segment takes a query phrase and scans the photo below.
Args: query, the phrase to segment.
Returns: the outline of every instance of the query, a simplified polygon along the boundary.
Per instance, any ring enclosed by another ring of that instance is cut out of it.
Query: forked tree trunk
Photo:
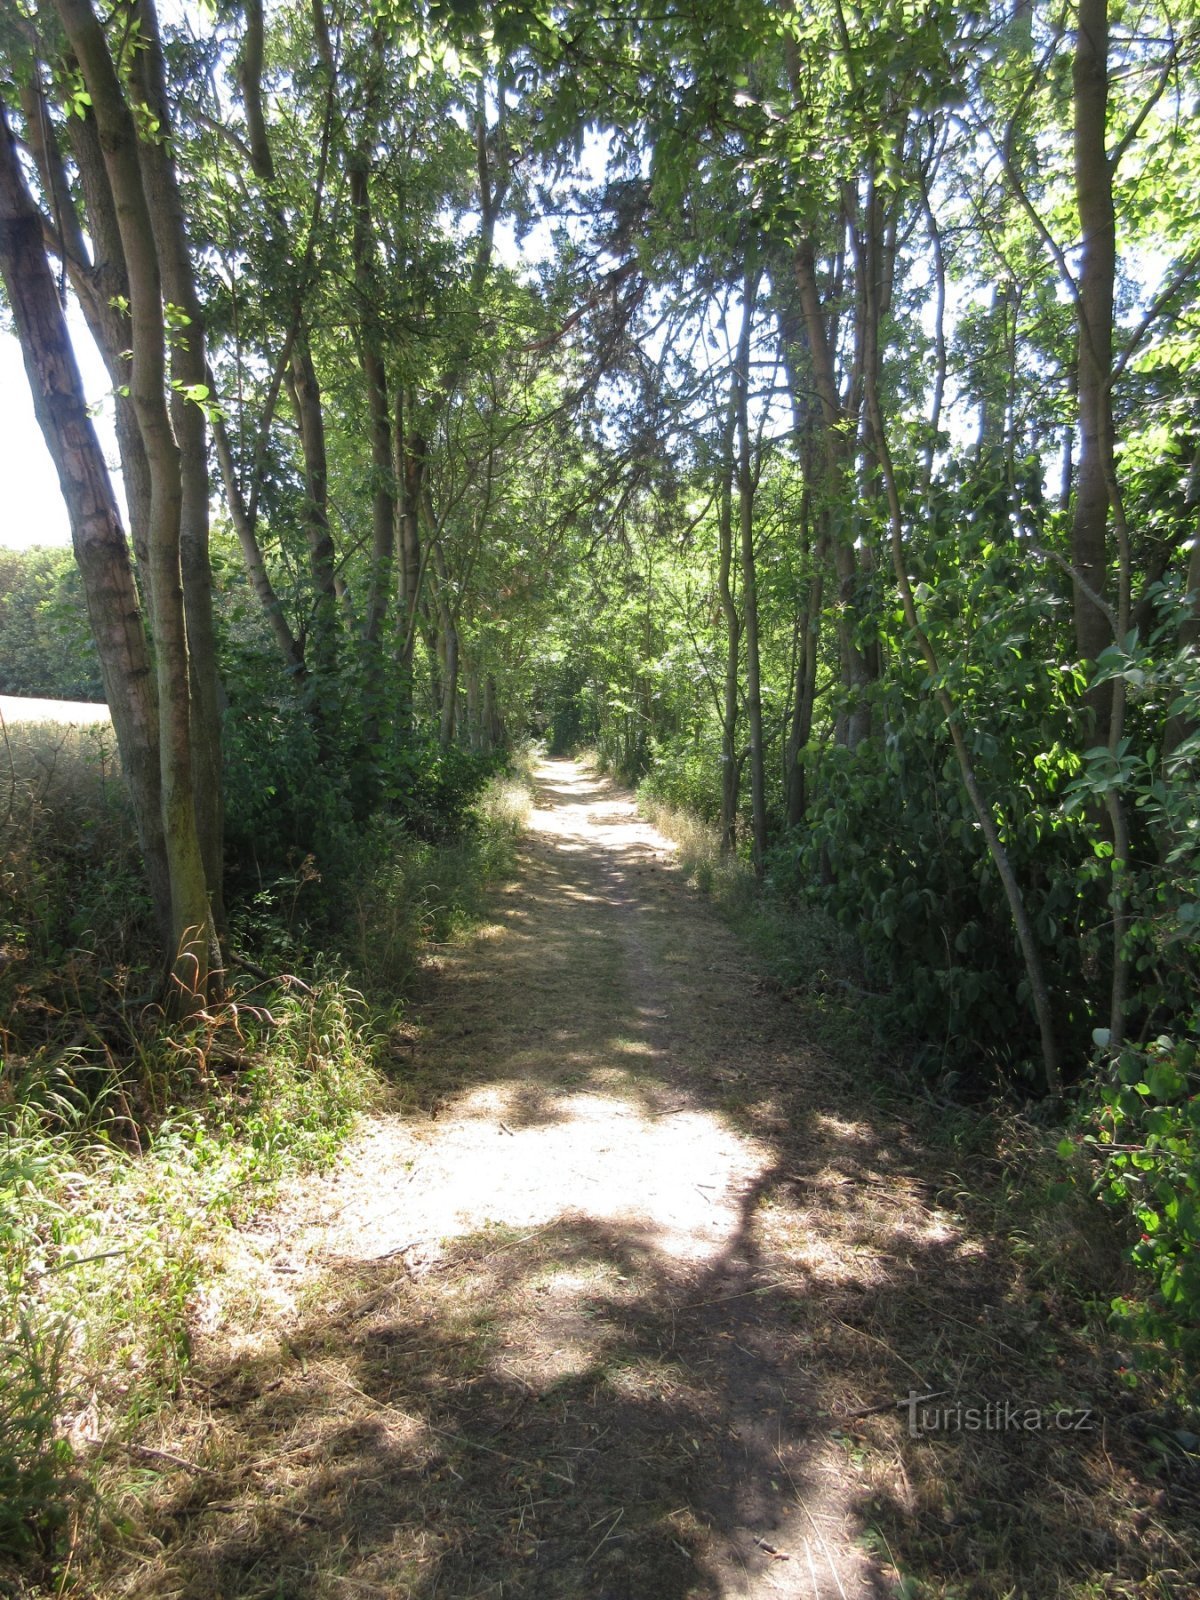
[[[132,804],[160,936],[164,944],[172,938],[171,893],[162,811],[157,697],[143,622],[125,535],[100,446],[89,412],[54,279],[44,253],[40,215],[27,189],[4,109],[0,102],[0,270],[21,347],[37,419],[56,468],[70,522],[74,552],[84,580],[85,601]]]
[[[151,497],[148,536],[149,581],[153,600],[160,736],[161,804],[171,890],[172,949],[169,953],[177,1009],[188,1010],[201,1006],[219,969],[220,957],[196,815],[191,725],[192,694],[180,546],[184,492],[179,453],[167,409],[163,288],[153,226],[140,166],[136,130],[102,30],[88,0],[54,0],[90,97],[119,224],[129,281],[132,345],[130,388],[150,472]]]

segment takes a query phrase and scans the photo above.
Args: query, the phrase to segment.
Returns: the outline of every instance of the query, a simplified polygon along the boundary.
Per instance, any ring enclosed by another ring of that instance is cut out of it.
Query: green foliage
[[[386,808],[419,838],[432,840],[445,839],[469,827],[474,807],[490,778],[504,769],[508,761],[504,752],[473,752],[459,745],[441,746],[435,740],[414,738],[397,743],[384,766]]]
[[[1128,1255],[1134,1266],[1150,1280],[1151,1290],[1144,1300],[1121,1298],[1114,1302],[1114,1313],[1141,1345],[1143,1361],[1151,1365],[1176,1364],[1186,1383],[1196,1385],[1200,1360],[1200,1017],[1194,1017],[1186,1036],[1161,1036],[1144,1045],[1124,1048],[1096,1086],[1096,1105],[1089,1141],[1104,1163],[1098,1186],[1104,1198],[1133,1223],[1139,1234]]]
[[[535,687],[530,717],[537,733],[546,739],[549,754],[553,756],[569,755],[594,742],[598,733],[595,699],[586,669],[580,663],[560,659],[550,664],[552,669],[544,681]]]
[[[104,698],[98,663],[88,625],[80,572],[69,548],[32,548],[22,551],[0,549],[0,693],[21,696],[99,701]]]
[[[443,943],[480,912],[482,890],[510,866],[513,841],[528,809],[529,792],[515,776],[499,773],[477,794],[456,836],[422,837],[412,832],[404,819],[380,813],[363,835],[355,870],[346,889],[339,934],[349,960],[373,993],[383,998],[402,992],[411,982],[421,947],[430,942]]]
[[[1085,751],[1081,772],[1063,791],[1068,809],[1099,804],[1110,787],[1120,792],[1133,820],[1135,839],[1130,863],[1115,864],[1107,839],[1096,836],[1091,876],[1108,879],[1121,878],[1133,913],[1126,942],[1136,977],[1135,1022],[1143,1035],[1164,1027],[1171,1030],[1189,1015],[1200,970],[1200,695],[1200,663],[1194,650],[1177,646],[1182,608],[1169,596],[1162,597],[1166,617],[1145,645],[1134,635],[1101,654],[1094,682],[1124,681],[1129,702],[1129,733],[1114,756],[1105,746]]]
[[[720,732],[710,720],[690,738],[661,742],[652,751],[650,769],[639,788],[639,795],[677,810],[694,814],[710,824],[720,820],[720,797],[717,781],[720,770]]]

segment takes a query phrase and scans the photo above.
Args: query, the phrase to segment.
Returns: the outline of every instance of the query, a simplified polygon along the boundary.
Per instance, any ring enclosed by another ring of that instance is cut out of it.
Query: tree
[[[82,395],[48,265],[40,251],[43,223],[29,195],[10,134],[5,149],[6,216],[23,245],[20,259],[11,254],[5,273],[7,293],[18,312],[18,329],[42,424],[64,486],[125,770],[130,783],[177,1003],[186,1010],[201,1003],[220,974],[221,859],[219,730],[207,546],[207,469],[202,413],[204,353],[182,224],[167,151],[161,53],[153,5],[137,6],[131,19],[138,32],[142,133],[102,28],[87,0],[63,0],[56,8],[64,39],[40,42],[21,66],[38,83],[43,56],[69,50],[82,86],[71,113],[93,123],[103,166],[90,168],[97,220],[93,234],[119,251],[128,288],[129,391],[148,491],[130,502],[145,517],[142,567],[153,648],[153,684],[125,542],[93,431],[82,412]],[[168,385],[168,333],[177,352],[173,387]],[[54,416],[56,394],[65,395],[63,423]],[[55,189],[57,209],[69,197]]]

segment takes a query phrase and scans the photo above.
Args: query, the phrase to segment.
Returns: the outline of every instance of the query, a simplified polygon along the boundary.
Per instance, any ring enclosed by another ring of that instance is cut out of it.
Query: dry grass
[[[9,1075],[25,1056],[76,1035],[80,1016],[94,1015],[99,994],[119,992],[146,957],[149,914],[133,821],[120,774],[113,732],[108,722],[79,726],[28,721],[0,728],[0,1054],[7,1058]]]
[[[702,893],[711,895],[722,904],[735,908],[745,906],[754,896],[753,874],[748,863],[736,855],[722,852],[718,830],[693,814],[642,795],[639,799],[639,811],[657,830],[672,842],[676,861],[681,871]]]

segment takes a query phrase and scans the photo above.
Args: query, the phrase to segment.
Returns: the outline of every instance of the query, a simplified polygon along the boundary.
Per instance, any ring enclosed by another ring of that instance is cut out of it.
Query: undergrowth
[[[305,892],[322,877],[315,860],[235,912],[233,949],[252,949],[257,961],[235,964],[227,1000],[185,1025],[171,1023],[153,1002],[153,944],[132,822],[114,760],[111,729],[25,725],[8,731],[0,823],[0,1350],[0,1590],[77,1558],[96,1534],[121,1531],[110,1487],[122,1477],[113,1469],[139,1425],[171,1395],[186,1370],[196,1312],[220,1271],[230,1230],[267,1201],[284,1175],[330,1162],[379,1081],[373,1061],[425,944],[450,937],[477,912],[485,883],[505,870],[530,802],[528,770],[490,779],[456,836],[418,838],[396,818],[376,819],[360,835],[354,869],[337,886],[340,919],[323,955],[306,914]]]
[[[0,1239],[5,1265],[0,1291],[0,1398],[4,1424],[0,1452],[0,1555],[52,1554],[69,1516],[75,1541],[85,1523],[99,1526],[105,1509],[88,1491],[93,1460],[113,1448],[176,1385],[187,1362],[193,1295],[220,1266],[223,1237],[291,1170],[328,1163],[372,1088],[372,1023],[361,997],[331,974],[309,984],[267,988],[231,1001],[186,1029],[141,1020],[124,1060],[98,1073],[95,1051],[82,1046],[3,1065],[0,1087]]]

